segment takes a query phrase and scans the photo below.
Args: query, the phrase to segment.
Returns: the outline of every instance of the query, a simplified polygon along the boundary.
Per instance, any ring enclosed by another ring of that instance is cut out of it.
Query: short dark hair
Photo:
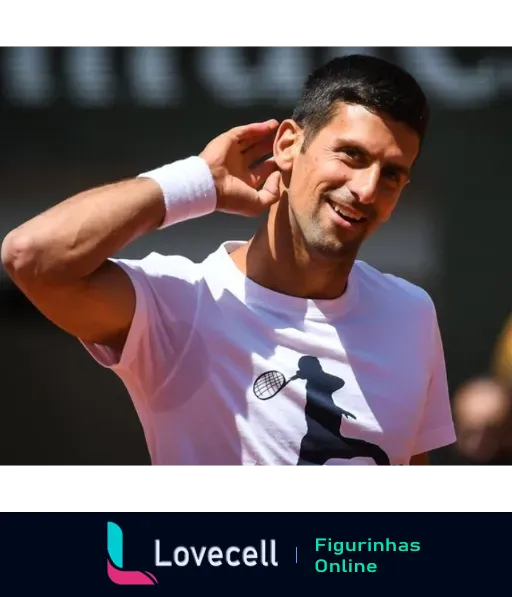
[[[429,108],[427,99],[420,86],[409,72],[383,59],[368,55],[354,54],[334,58],[312,72],[306,81],[292,117],[305,131],[305,146],[334,117],[338,103],[345,103],[361,105],[369,110],[383,113],[395,120],[406,124],[418,133],[422,142],[429,122]]]

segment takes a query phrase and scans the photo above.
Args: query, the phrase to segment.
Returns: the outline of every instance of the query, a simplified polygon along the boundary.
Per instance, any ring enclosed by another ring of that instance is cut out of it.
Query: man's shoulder
[[[111,260],[116,263],[133,274],[143,276],[149,280],[163,282],[177,280],[193,283],[199,280],[202,274],[201,266],[201,262],[197,262],[186,256],[179,254],[164,254],[157,252],[151,252],[140,258],[115,258]]]
[[[382,271],[362,260],[357,260],[355,264],[359,275],[360,281],[369,292],[370,295],[377,299],[388,299],[401,305],[417,306],[430,310],[434,309],[433,299],[427,290],[420,286],[395,274]]]
[[[175,253],[165,254],[153,251],[140,258],[128,258],[124,257],[112,258],[112,261],[118,263],[126,268],[136,270],[152,278],[173,279],[181,279],[185,281],[195,282],[200,280],[212,272],[218,273],[228,265],[226,247],[235,246],[242,241],[227,241],[209,252],[194,259],[181,253]]]
[[[112,260],[120,266],[127,273],[139,295],[149,295],[154,299],[161,300],[176,309],[187,308],[208,295],[212,296],[214,300],[221,295],[226,281],[228,277],[225,253],[223,246],[197,259],[181,254],[163,254],[159,252],[151,252],[138,259],[121,258]]]

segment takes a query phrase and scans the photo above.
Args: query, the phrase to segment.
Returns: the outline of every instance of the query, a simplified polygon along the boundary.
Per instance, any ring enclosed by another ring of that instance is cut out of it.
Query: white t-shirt
[[[155,252],[140,260],[114,260],[129,274],[136,292],[136,311],[122,355],[102,346],[82,343],[97,362],[115,372],[125,384],[140,418],[153,464],[188,465],[351,465],[358,464],[407,465],[412,456],[455,442],[440,333],[432,300],[424,290],[392,275],[383,274],[362,261],[355,261],[345,293],[336,300],[309,300],[283,295],[262,287],[243,275],[228,254],[243,242],[226,242],[199,264],[180,256],[163,256]]]

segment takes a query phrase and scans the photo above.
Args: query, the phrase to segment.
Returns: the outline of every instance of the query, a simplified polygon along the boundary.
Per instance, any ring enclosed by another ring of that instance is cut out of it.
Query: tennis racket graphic
[[[299,377],[296,374],[287,380],[281,372],[274,370],[270,370],[258,376],[253,385],[253,391],[257,398],[261,400],[267,400],[273,397],[284,388],[287,384]]]

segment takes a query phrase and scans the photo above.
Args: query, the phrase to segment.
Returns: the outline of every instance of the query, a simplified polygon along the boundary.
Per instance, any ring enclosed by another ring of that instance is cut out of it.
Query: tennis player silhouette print
[[[307,430],[301,442],[297,465],[324,465],[329,459],[351,459],[359,457],[372,458],[377,465],[390,465],[390,460],[386,453],[377,445],[360,439],[345,437],[340,431],[343,417],[356,419],[355,415],[334,404],[333,394],[345,385],[344,380],[323,370],[319,360],[312,356],[304,356],[299,359],[297,373],[287,380],[280,371],[268,371],[259,376],[254,383],[253,390],[256,396],[262,400],[267,400],[275,396],[294,380],[301,379],[306,381],[306,400],[305,413]]]

